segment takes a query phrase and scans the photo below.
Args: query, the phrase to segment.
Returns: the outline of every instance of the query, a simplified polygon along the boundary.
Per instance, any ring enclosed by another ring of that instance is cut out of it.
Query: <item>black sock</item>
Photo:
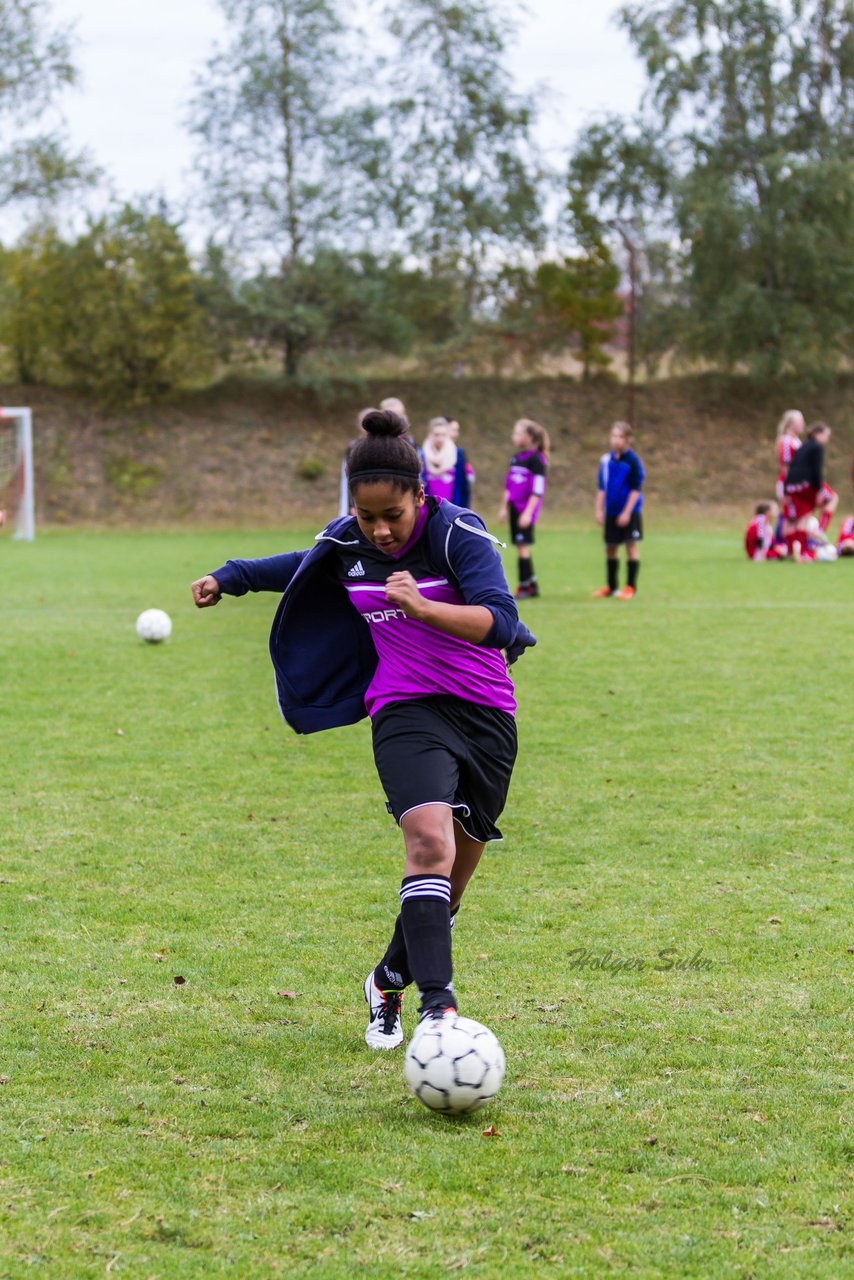
[[[401,990],[411,984],[412,976],[409,967],[401,916],[397,915],[393,935],[383,958],[374,971],[374,982],[380,990],[396,989]]]
[[[527,562],[528,566],[528,579],[530,583],[536,582],[536,575],[534,571],[532,558],[530,556]]]
[[[532,575],[532,568],[530,558],[526,558],[519,556],[518,566],[519,586],[526,586]]]
[[[450,987],[452,976],[450,919],[450,879],[437,875],[415,875],[403,878],[400,892],[401,900],[401,919],[411,973],[422,994],[422,1007],[425,1008]]]
[[[607,568],[608,584],[609,588],[612,592],[617,590],[618,584],[619,563],[616,558],[612,559],[608,558],[606,562]]]
[[[636,588],[637,578],[640,565],[639,560],[628,560],[628,585],[632,588]]]

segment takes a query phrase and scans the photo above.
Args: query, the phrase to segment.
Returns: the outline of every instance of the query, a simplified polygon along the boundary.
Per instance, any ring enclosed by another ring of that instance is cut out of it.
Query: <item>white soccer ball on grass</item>
[[[172,623],[170,617],[165,611],[156,608],[143,611],[136,620],[136,631],[139,637],[148,643],[154,644],[163,642],[170,636],[172,629]]]
[[[497,1095],[503,1079],[505,1068],[505,1057],[499,1041],[488,1028],[471,1019],[450,1012],[440,1019],[426,1019],[417,1026],[407,1048],[404,1066],[405,1078],[415,1097],[429,1109],[449,1115],[459,1115],[477,1111]]]
[[[838,557],[837,548],[832,544],[828,543],[817,548],[815,552],[816,558],[819,562],[834,562]]]

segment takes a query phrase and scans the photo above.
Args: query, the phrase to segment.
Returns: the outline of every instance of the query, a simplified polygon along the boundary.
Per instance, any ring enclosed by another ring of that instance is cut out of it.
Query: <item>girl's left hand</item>
[[[386,583],[386,598],[392,603],[398,606],[409,617],[418,619],[421,615],[427,602],[420,592],[413,576],[407,571],[399,571],[390,575]]]
[[[531,516],[527,515],[523,513],[523,514],[519,516],[518,523],[518,527],[521,529],[526,529],[530,527],[531,523]]]

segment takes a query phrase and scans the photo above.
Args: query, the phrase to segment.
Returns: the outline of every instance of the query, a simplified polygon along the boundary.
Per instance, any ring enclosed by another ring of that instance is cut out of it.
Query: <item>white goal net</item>
[[[0,407],[0,510],[4,510],[6,523],[12,523],[14,539],[33,541],[35,534],[34,482],[33,469],[32,414],[30,408],[16,407]]]

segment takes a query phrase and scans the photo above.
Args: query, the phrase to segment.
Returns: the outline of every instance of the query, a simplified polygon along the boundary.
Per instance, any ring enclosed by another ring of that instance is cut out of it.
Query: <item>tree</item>
[[[436,325],[446,319],[446,292],[438,289],[433,277],[394,258],[381,260],[369,252],[353,253],[327,249],[317,251],[311,261],[291,270],[286,293],[276,276],[263,272],[240,285],[238,297],[244,308],[245,334],[256,347],[279,347],[286,332],[298,360],[317,350],[322,350],[326,369],[337,361],[371,353],[407,355],[416,343],[437,340]]]
[[[406,247],[430,262],[452,262],[465,278],[467,315],[471,321],[485,302],[491,280],[509,256],[540,243],[542,228],[538,187],[539,172],[531,136],[535,113],[532,99],[515,93],[504,61],[506,44],[514,28],[500,6],[481,0],[395,0],[384,8],[399,50],[390,72],[392,99],[389,109],[393,161],[390,170],[394,212]]]
[[[193,288],[195,301],[204,319],[207,342],[214,357],[221,366],[229,364],[249,337],[249,318],[245,301],[240,295],[239,268],[230,258],[226,248],[209,237],[201,260],[194,271]]]
[[[49,7],[46,0],[0,0],[0,46],[4,53],[0,69],[0,119],[5,118],[6,145],[0,152],[0,207],[25,200],[46,201],[62,191],[90,183],[97,176],[85,154],[70,154],[55,118],[55,104],[60,91],[76,82],[76,73],[71,58],[71,39],[68,31],[49,27]]]
[[[614,335],[616,322],[626,308],[618,293],[620,271],[604,242],[591,244],[588,250],[560,261],[544,261],[532,272],[516,272],[511,297],[504,310],[504,331],[515,335],[515,344],[531,355],[546,351],[564,352],[569,346],[582,365],[584,382],[588,381],[594,371],[604,372],[612,361],[605,348]]]
[[[275,330],[283,348],[286,374],[296,376],[300,359],[310,345],[314,322],[306,320],[304,295],[316,260],[316,286],[325,272],[318,255],[361,239],[373,219],[384,145],[374,136],[375,111],[351,95],[351,64],[347,58],[348,31],[340,15],[340,0],[219,0],[234,33],[230,44],[209,61],[191,105],[191,126],[200,143],[199,167],[211,211],[243,248],[265,261],[262,313],[276,312]]]
[[[32,228],[12,249],[0,251],[0,342],[10,360],[14,380],[25,385],[50,381],[55,368],[55,340],[61,323],[62,301],[57,295],[58,266],[63,247],[55,228],[49,224]]]
[[[568,167],[568,227],[579,244],[589,246],[617,245],[622,254],[629,279],[630,364],[636,351],[649,367],[675,340],[679,293],[674,287],[673,273],[676,259],[672,197],[673,169],[667,141],[660,129],[650,123],[610,117],[587,127],[578,139]]]
[[[149,402],[206,373],[210,356],[204,341],[203,318],[195,302],[192,268],[179,230],[163,210],[137,209],[127,206],[96,221],[76,241],[53,247],[49,297],[61,300],[59,312],[54,308],[51,326],[53,347],[68,379],[110,405],[135,405]]]
[[[686,302],[681,343],[687,353],[713,360],[731,368],[743,363],[758,376],[775,376],[785,370],[818,375],[835,372],[841,355],[850,350],[854,294],[854,10],[851,0],[792,0],[784,5],[764,0],[659,0],[623,7],[621,18],[645,64],[650,86],[648,100],[670,142],[675,159],[672,194],[675,223],[683,244]]]

